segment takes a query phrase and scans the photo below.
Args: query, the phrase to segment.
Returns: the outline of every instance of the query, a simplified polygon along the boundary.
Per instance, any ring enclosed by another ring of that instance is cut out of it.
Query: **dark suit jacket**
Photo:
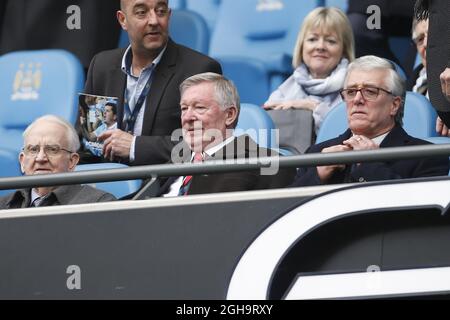
[[[439,111],[450,113],[450,103],[445,97],[442,92],[440,81],[440,74],[444,71],[446,67],[450,67],[450,20],[449,16],[450,12],[450,0],[429,0],[429,31],[427,45],[427,74],[429,86],[429,94],[432,105]],[[447,126],[449,126],[450,122],[446,121]]]
[[[167,163],[170,159],[170,153],[174,144],[170,138],[173,131],[181,127],[180,97],[179,86],[186,78],[199,73],[208,72],[222,73],[220,64],[212,59],[186,47],[176,44],[170,38],[166,50],[160,62],[156,68],[150,92],[147,98],[145,107],[142,136],[136,138],[135,153],[135,160],[132,165],[154,164]],[[114,96],[119,98],[117,114],[119,128],[123,128],[122,123],[124,112],[123,103],[127,77],[121,69],[122,57],[126,49],[116,49],[109,51],[104,51],[94,57],[89,68],[85,89],[85,93],[109,96]]]
[[[39,206],[45,206],[66,205],[112,201],[116,199],[113,195],[86,185],[70,185],[68,186],[61,186],[52,191],[41,203]],[[24,208],[29,207],[31,196],[30,189],[22,189],[0,198],[0,209],[5,209]]]
[[[439,156],[441,157],[405,160],[395,160],[387,162],[362,163],[359,165],[347,165],[345,170],[340,172],[336,172],[326,184],[335,184],[349,182],[360,182],[412,178],[432,176],[447,176],[449,169],[449,160],[447,156]],[[401,126],[396,126],[392,130],[385,138],[379,148],[430,144],[429,142],[412,137],[405,132]],[[316,168],[317,167],[299,168],[293,187],[294,186],[306,186],[319,185],[323,184],[320,180]],[[305,153],[320,153],[324,148],[340,144],[352,136],[350,129],[335,139],[328,140],[309,148]]]
[[[188,191],[188,195],[224,192],[241,191],[265,189],[280,188],[287,186],[292,182],[295,175],[295,168],[280,169],[276,175],[261,175],[260,170],[211,174],[205,175],[194,175]],[[260,147],[248,136],[243,135],[234,139],[232,143],[234,147],[227,146],[217,152],[210,158],[206,160],[217,160],[246,159],[255,157],[275,156],[279,154],[271,150]],[[179,177],[171,177],[162,184],[159,195],[163,195],[169,191],[171,184]],[[184,158],[190,159],[190,155]],[[239,146],[246,146],[242,148]]]

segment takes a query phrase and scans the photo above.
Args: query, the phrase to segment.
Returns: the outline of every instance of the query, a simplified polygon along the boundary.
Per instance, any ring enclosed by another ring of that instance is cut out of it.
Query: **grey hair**
[[[232,81],[219,74],[208,72],[195,75],[188,78],[181,83],[179,87],[181,96],[183,95],[186,90],[196,85],[203,83],[214,83],[215,99],[222,109],[226,109],[230,107],[235,106],[237,110],[237,116],[235,121],[232,125],[233,129],[236,126],[240,111],[240,100],[238,92],[236,87]]]
[[[45,121],[56,123],[64,127],[65,129],[65,134],[68,145],[68,149],[73,152],[77,152],[80,147],[80,144],[77,132],[74,128],[69,122],[62,118],[58,116],[52,115],[47,115],[40,117],[35,120],[27,127],[23,133],[24,143],[27,138],[31,130],[39,123]]]
[[[388,70],[388,76],[385,80],[385,84],[394,96],[402,98],[401,99],[400,107],[394,119],[397,124],[402,125],[403,121],[402,122],[404,111],[404,104],[406,92],[406,87],[405,80],[402,79],[396,70],[396,67],[394,63],[386,59],[371,55],[369,55],[358,58],[348,65],[345,81],[345,88],[347,84],[348,77],[351,72],[356,69],[362,70],[369,71],[376,69]]]

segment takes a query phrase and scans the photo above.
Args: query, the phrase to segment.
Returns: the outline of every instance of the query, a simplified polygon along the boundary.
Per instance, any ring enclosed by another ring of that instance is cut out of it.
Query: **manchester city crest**
[[[13,85],[13,92],[10,99],[14,101],[19,100],[35,100],[39,99],[39,90],[41,86],[42,77],[41,70],[41,63],[21,63],[17,72],[16,73]]]

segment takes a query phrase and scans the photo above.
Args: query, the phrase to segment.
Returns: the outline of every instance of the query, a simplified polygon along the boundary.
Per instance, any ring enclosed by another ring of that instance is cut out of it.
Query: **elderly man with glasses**
[[[371,150],[380,148],[404,146],[422,145],[430,143],[408,135],[402,127],[403,108],[405,92],[404,82],[395,70],[394,66],[387,60],[373,56],[365,56],[357,59],[349,65],[341,95],[346,104],[349,129],[338,137],[313,146],[308,149],[306,153],[319,153],[338,152],[356,150]],[[301,186],[385,180],[447,175],[449,170],[449,164],[448,157],[442,156],[433,158],[398,160],[383,162],[361,163],[350,165],[339,164],[309,168],[300,168],[293,186]]]
[[[19,158],[22,172],[26,175],[48,174],[70,172],[74,170],[79,160],[79,156],[77,152],[80,146],[77,133],[73,127],[67,121],[55,116],[50,115],[39,118],[29,125],[23,134],[24,140],[24,146]],[[19,208],[41,206],[63,205],[109,201],[115,200],[114,196],[89,186],[73,185],[68,186],[52,187],[41,187],[19,190],[9,195],[0,198],[0,209]]]

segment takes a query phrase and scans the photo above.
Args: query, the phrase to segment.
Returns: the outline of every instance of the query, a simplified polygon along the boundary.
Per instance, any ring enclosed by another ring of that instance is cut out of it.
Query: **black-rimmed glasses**
[[[393,95],[393,92],[387,90],[382,88],[376,87],[363,87],[361,88],[348,88],[340,90],[340,94],[343,100],[345,101],[349,101],[353,100],[356,96],[358,92],[360,92],[364,99],[370,101],[376,100],[380,92],[381,91],[382,91],[388,94]]]

